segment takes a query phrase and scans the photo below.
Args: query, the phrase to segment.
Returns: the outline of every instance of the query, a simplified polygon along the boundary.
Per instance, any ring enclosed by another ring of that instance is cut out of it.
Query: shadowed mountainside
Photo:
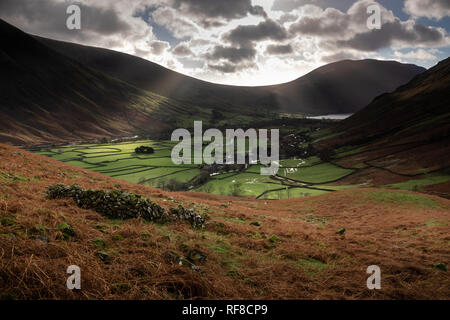
[[[196,111],[188,105],[142,90],[117,79],[83,65],[49,48],[20,30],[0,20],[0,33],[2,40],[0,44],[0,62],[2,71],[0,75],[1,90],[0,95],[0,141],[18,144],[63,141],[69,141],[110,136],[124,136],[144,132],[156,132],[170,128],[170,116]]]
[[[91,47],[36,37],[40,41],[52,48],[82,63],[141,88],[165,96],[205,107],[212,107],[225,109],[231,106],[243,108],[278,110],[284,112],[306,113],[316,115],[335,113],[354,113],[372,101],[377,96],[383,93],[392,91],[410,80],[416,75],[426,71],[421,67],[390,61],[364,60],[358,61],[345,60],[321,67],[291,82],[278,85],[257,87],[242,87],[214,84],[189,77],[167,69],[159,65],[138,57],[105,49]]]
[[[333,160],[346,167],[352,167],[376,169],[382,170],[385,175],[399,175],[411,178],[419,178],[426,174],[432,173],[444,175],[448,175],[450,164],[448,156],[450,152],[450,94],[450,58],[448,58],[426,72],[417,76],[409,83],[399,88],[393,93],[381,95],[365,108],[349,118],[317,135],[315,147],[323,151],[335,150],[336,155]],[[450,189],[450,182],[445,182],[435,191],[444,192],[447,197]],[[350,181],[350,183],[358,183],[368,181],[369,175],[365,172],[364,180],[358,181]],[[384,179],[384,184],[388,184],[388,179]]]
[[[221,116],[228,125],[236,124],[241,125],[251,120],[263,119],[274,112],[287,111],[315,113],[315,114],[352,112],[360,107],[363,100],[371,99],[381,92],[392,89],[424,69],[415,66],[371,60],[359,61],[344,61],[325,66],[291,83],[266,87],[238,87],[217,85],[184,76],[142,59],[112,51],[43,39],[31,36],[0,20],[0,61],[2,68],[0,79],[2,90],[0,94],[0,141],[18,144],[34,144],[46,142],[69,142],[117,136],[143,135],[167,132],[176,127],[188,127],[196,120],[212,121],[218,123],[213,110],[222,110]]]
[[[434,141],[448,137],[450,125],[450,114],[449,110],[450,102],[450,57],[426,72],[417,76],[407,84],[402,86],[392,93],[379,96],[368,106],[351,117],[341,122],[331,129],[333,137],[324,142],[334,145],[356,143],[363,141],[380,144],[385,143],[390,144],[434,137]]]

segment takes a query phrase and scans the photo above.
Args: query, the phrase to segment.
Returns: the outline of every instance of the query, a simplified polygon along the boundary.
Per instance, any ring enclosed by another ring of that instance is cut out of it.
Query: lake
[[[354,114],[328,114],[330,115],[326,115],[307,117],[309,119],[316,119],[323,120],[321,119],[332,120],[343,120],[347,118],[348,118]]]

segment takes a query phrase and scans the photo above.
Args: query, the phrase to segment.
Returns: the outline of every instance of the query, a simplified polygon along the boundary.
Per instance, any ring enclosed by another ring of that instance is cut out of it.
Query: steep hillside
[[[335,160],[347,167],[378,169],[389,175],[402,175],[406,178],[412,179],[422,178],[425,174],[434,173],[449,176],[450,160],[448,156],[450,152],[450,57],[426,72],[416,77],[410,82],[392,93],[383,95],[377,98],[364,109],[332,128],[317,134],[316,148],[323,150],[336,150]],[[450,197],[450,183],[442,183],[440,191]],[[369,179],[367,172],[361,174],[361,178]],[[391,179],[386,179],[385,184]]]
[[[0,20],[0,63],[2,71],[0,75],[0,141],[21,144],[60,141],[68,141],[115,136],[122,136],[163,131],[175,124],[171,120],[171,115],[181,116],[195,112],[195,108],[140,89],[85,66],[53,50],[16,28]]]
[[[355,61],[348,60],[334,63],[321,67],[298,79],[288,83],[273,86],[257,87],[240,87],[219,85],[206,82],[182,75],[143,59],[129,55],[105,49],[84,46],[41,38],[36,38],[52,48],[86,65],[133,84],[137,87],[169,97],[206,107],[211,107],[227,110],[231,108],[238,111],[243,109],[258,110],[267,110],[313,114],[318,115],[334,113],[354,113],[371,102],[373,98],[385,92],[389,92],[406,83],[416,75],[425,71],[425,69],[414,65],[402,64],[395,62],[371,60]]]
[[[360,189],[336,192],[328,195],[277,201],[260,201],[247,198],[235,198],[196,193],[171,193],[114,179],[5,145],[0,146],[0,299],[311,299],[447,299],[450,295],[450,279],[445,271],[450,257],[448,249],[448,226],[450,222],[450,200],[411,192],[376,189]],[[70,199],[50,200],[45,197],[46,187],[59,183],[69,185],[77,182],[81,187],[110,190],[118,189],[142,195],[165,207],[182,205],[192,209],[208,218],[205,229],[197,230],[184,223],[152,223],[141,219],[111,220],[93,210],[81,209]],[[382,290],[368,290],[366,269],[369,265],[379,265],[382,273]],[[82,290],[66,289],[67,267],[75,264],[81,268]]]

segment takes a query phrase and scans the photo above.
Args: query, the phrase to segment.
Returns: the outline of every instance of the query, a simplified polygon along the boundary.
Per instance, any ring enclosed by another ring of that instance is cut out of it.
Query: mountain
[[[330,129],[318,134],[315,145],[318,150],[335,150],[335,160],[345,167],[352,167],[378,169],[382,170],[384,175],[383,183],[386,184],[387,175],[394,175],[406,177],[411,179],[423,177],[427,174],[441,175],[442,181],[450,180],[449,175],[450,161],[448,156],[450,152],[450,57],[424,73],[417,76],[407,84],[388,94],[381,95],[365,108]],[[448,197],[450,188],[450,181],[441,185],[441,189]]]
[[[423,70],[418,67],[390,62],[370,61],[345,61],[327,65],[293,82],[277,86],[257,87],[241,87],[217,85],[181,75],[143,59],[104,49],[87,47],[34,37],[0,20],[0,62],[2,70],[0,77],[1,90],[0,95],[0,141],[16,144],[26,145],[50,142],[72,142],[109,137],[120,137],[138,134],[142,136],[160,134],[166,135],[175,128],[192,126],[193,120],[204,120],[208,124],[241,126],[247,123],[271,117],[273,112],[287,111],[319,114],[352,112],[362,106],[362,101],[369,100],[381,92],[392,89]]]
[[[124,136],[144,132],[157,132],[171,127],[164,122],[169,112],[180,112],[181,104],[161,96],[142,90],[83,65],[53,50],[16,28],[0,20],[0,33],[2,40],[0,47],[0,62],[2,71],[0,75],[1,92],[0,97],[0,140],[18,144],[54,141],[68,141],[109,136]],[[164,116],[161,115],[160,109],[164,109]]]
[[[412,79],[416,75],[426,71],[421,67],[390,61],[367,60],[357,61],[346,60],[334,63],[321,67],[294,81],[278,85],[258,87],[239,87],[214,84],[189,77],[167,69],[159,65],[138,57],[105,49],[86,46],[36,37],[39,41],[71,58],[119,79],[126,81],[140,88],[165,96],[205,107],[213,107],[226,109],[234,105],[239,111],[243,108],[276,110],[284,112],[306,113],[316,115],[335,113],[354,113],[371,102],[373,98],[385,92],[389,92]]]

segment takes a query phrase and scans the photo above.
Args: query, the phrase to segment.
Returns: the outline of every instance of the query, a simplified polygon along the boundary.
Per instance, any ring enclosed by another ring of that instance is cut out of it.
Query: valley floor
[[[324,299],[448,299],[450,295],[450,278],[446,270],[450,257],[449,247],[450,200],[412,192],[377,189],[357,189],[295,199],[274,201],[237,198],[193,192],[173,193],[122,181],[8,146],[0,145],[0,297],[5,298],[32,299]],[[164,207],[183,205],[209,217],[206,228],[197,231],[186,224],[155,224],[138,219],[126,220],[110,220],[93,211],[78,208],[72,200],[46,200],[45,187],[56,183],[69,184],[77,183],[86,188],[121,189],[148,197]],[[381,267],[382,289],[373,291],[366,288],[366,270],[371,264]],[[71,291],[66,288],[67,266],[76,264],[81,268],[82,289]],[[197,262],[195,267],[178,263],[194,249],[206,255],[206,261]],[[63,236],[61,226],[71,227],[75,235],[69,238]]]

